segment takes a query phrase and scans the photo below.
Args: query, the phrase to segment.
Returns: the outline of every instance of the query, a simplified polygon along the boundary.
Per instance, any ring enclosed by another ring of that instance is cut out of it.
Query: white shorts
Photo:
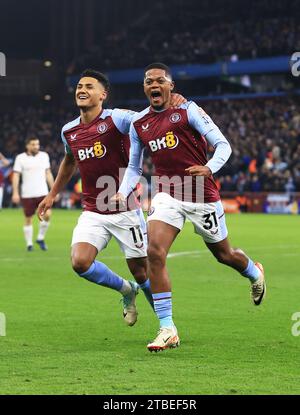
[[[88,211],[84,211],[79,217],[77,225],[73,231],[72,244],[86,242],[96,247],[99,252],[105,249],[112,236],[116,239],[121,249],[124,252],[126,259],[143,257],[147,257],[147,231],[143,213],[140,209],[114,214],[100,214]]]
[[[159,220],[169,224],[181,230],[183,227],[186,219],[189,219],[193,223],[195,233],[200,234],[206,243],[214,243],[222,241],[227,237],[228,233],[225,220],[225,215],[222,203],[220,201],[209,203],[199,203],[183,202],[178,200],[163,192],[156,194],[152,200],[148,215],[147,221],[155,220]]]

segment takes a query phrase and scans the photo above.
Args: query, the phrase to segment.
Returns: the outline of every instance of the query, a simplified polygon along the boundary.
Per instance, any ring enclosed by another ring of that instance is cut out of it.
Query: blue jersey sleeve
[[[129,133],[130,139],[130,150],[129,161],[128,166],[125,172],[122,182],[118,191],[126,197],[133,191],[140,179],[143,170],[142,165],[143,167],[143,160],[144,146],[138,136],[133,124],[131,124]]]
[[[61,133],[61,138],[64,145],[65,153],[68,154],[72,154],[72,152],[70,148],[64,135],[64,128],[62,128]]]
[[[134,116],[136,113],[133,111],[128,110],[114,109],[112,113],[112,118],[115,125],[119,131],[123,134],[128,134],[130,129],[130,125]]]
[[[218,128],[210,117],[202,108],[197,106],[195,102],[190,101],[188,106],[187,109],[188,120],[190,125],[198,131],[201,135],[206,136],[211,130],[216,129]]]
[[[190,125],[206,138],[206,139],[215,149],[214,155],[208,162],[205,166],[209,167],[213,174],[215,173],[226,163],[230,156],[232,151],[229,143],[222,133],[206,112],[201,108],[197,106],[194,102],[190,102],[190,103],[187,109],[188,120]]]

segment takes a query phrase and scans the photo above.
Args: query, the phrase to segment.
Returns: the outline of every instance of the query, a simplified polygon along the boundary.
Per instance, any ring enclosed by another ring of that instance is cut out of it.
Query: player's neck
[[[97,106],[99,107],[95,107],[86,109],[81,109],[80,112],[81,122],[84,124],[88,124],[92,122],[102,111],[102,106]]]
[[[158,108],[156,108],[152,106],[153,111],[158,112],[162,112],[168,109],[169,107],[170,109],[171,103],[171,97],[170,100],[165,103],[162,107]]]
[[[168,109],[169,107],[170,109],[170,105],[165,105],[167,106],[163,106],[159,108],[156,108],[152,106],[153,111],[156,112],[162,112]]]

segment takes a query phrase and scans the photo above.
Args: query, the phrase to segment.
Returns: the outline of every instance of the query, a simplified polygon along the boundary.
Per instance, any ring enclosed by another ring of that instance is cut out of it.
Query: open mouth
[[[89,98],[87,95],[83,94],[80,94],[76,97],[80,100],[85,100]]]
[[[162,96],[160,92],[158,91],[152,91],[151,93],[151,97],[155,99],[156,98],[158,98]]]
[[[161,106],[162,104],[162,96],[161,92],[157,90],[158,91],[152,91],[150,95],[151,99],[152,105],[157,106]]]

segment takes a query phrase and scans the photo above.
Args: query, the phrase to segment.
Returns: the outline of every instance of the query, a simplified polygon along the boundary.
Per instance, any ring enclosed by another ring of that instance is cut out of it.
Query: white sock
[[[123,284],[120,290],[120,294],[121,292],[124,296],[125,295],[129,294],[132,290],[132,288],[130,284],[127,280],[124,279],[123,282]]]
[[[39,232],[37,238],[37,240],[44,240],[45,235],[50,224],[50,222],[48,221],[44,221],[44,220],[40,222],[39,227]]]
[[[31,225],[25,225],[23,228],[25,238],[27,246],[33,245],[32,239],[33,235],[33,226]]]

